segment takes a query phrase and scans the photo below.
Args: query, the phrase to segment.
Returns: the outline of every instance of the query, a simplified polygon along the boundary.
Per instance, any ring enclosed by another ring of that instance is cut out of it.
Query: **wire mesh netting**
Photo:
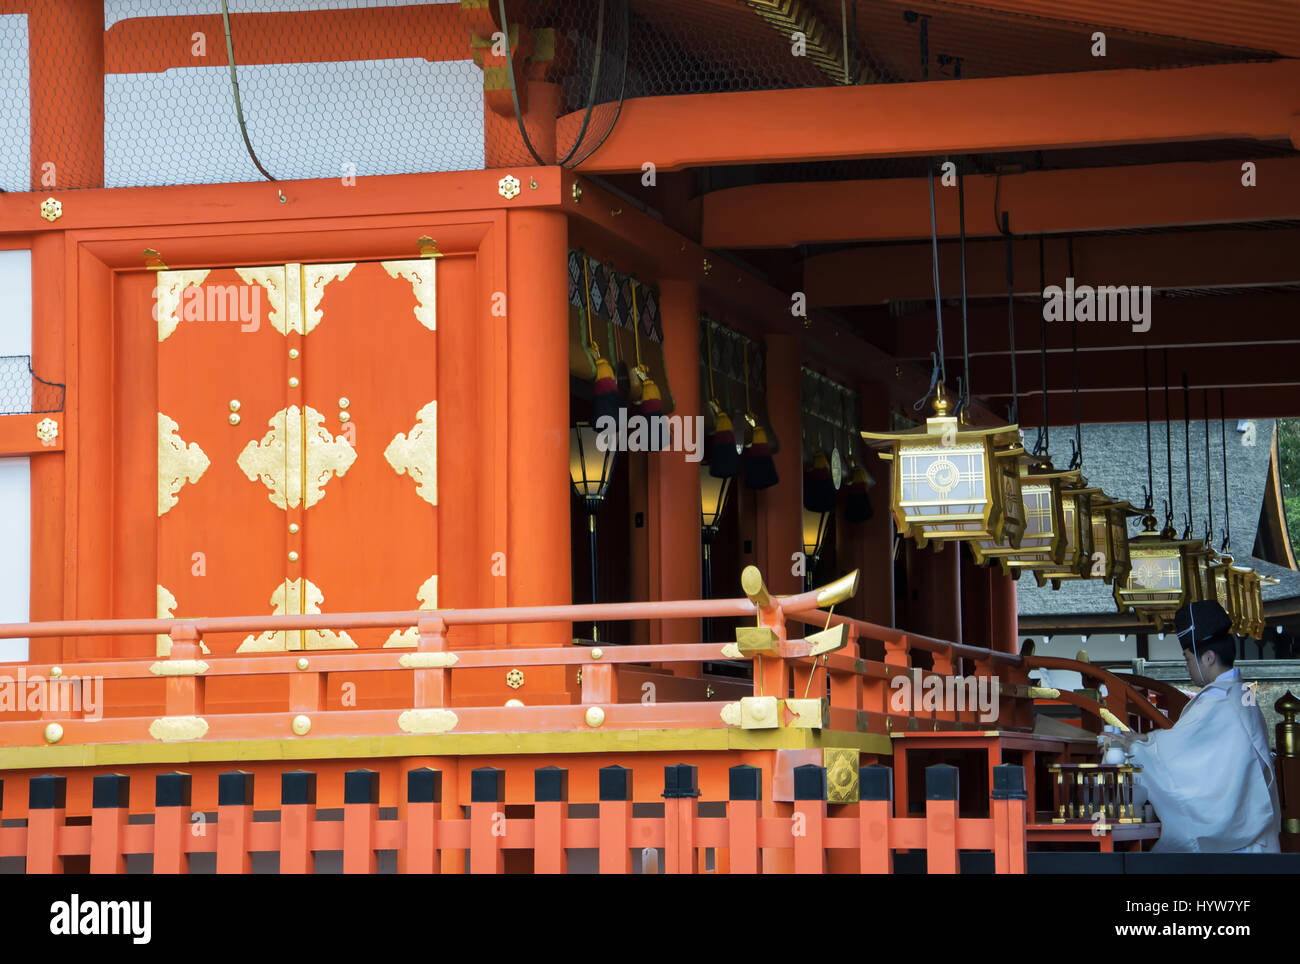
[[[64,406],[65,385],[43,380],[32,371],[30,355],[0,356],[0,415],[41,413],[62,411]]]
[[[225,0],[103,0],[101,23],[95,5],[15,0],[27,13],[0,15],[0,188],[15,190],[317,178],[478,169],[537,163],[578,164],[603,142],[618,121],[625,98],[1124,68],[1160,68],[1272,58],[1273,51],[1073,21],[1066,6],[1058,18],[1006,12],[1000,4],[912,0]],[[1105,56],[1097,55],[1096,32],[1106,33]],[[102,106],[83,94],[102,88]]]

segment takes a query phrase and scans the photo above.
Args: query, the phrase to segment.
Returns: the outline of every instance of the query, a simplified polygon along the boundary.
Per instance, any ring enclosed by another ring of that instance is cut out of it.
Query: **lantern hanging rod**
[[[1187,511],[1183,539],[1190,538],[1193,521],[1192,510],[1192,502],[1190,456],[1190,399],[1187,373],[1183,371],[1182,376],[1185,438],[1185,459],[1186,481]]]
[[[1039,254],[1039,280],[1040,302],[1039,318],[1040,324],[1040,382],[1042,389],[1042,418],[1038,440],[1035,444],[1034,451],[1036,455],[1045,456],[1050,452],[1050,434],[1048,408],[1047,372],[1046,319],[1041,303],[1041,293],[1045,288],[1045,237],[1040,233],[1038,246]]]
[[[1203,390],[1206,484],[1207,506],[1207,518],[1205,543],[1207,547],[1212,546],[1213,528],[1213,514],[1211,456],[1211,451],[1209,434],[1210,426],[1209,401],[1208,390]]]
[[[1078,322],[1076,319],[1071,325],[1073,376],[1074,383],[1073,392],[1076,425],[1075,429],[1074,452],[1068,466],[1072,469],[1081,469],[1083,464],[1083,456],[1081,432],[1081,413],[1079,391],[1079,373],[1077,328]],[[1074,257],[1073,238],[1071,235],[1067,241],[1069,272],[1069,277],[1074,277]]]
[[[1225,390],[1220,387],[1220,410],[1221,448],[1223,464],[1224,509],[1225,523],[1224,538],[1220,549],[1225,552],[1230,551],[1230,535],[1231,521],[1229,499],[1228,464],[1226,459]]]
[[[970,406],[970,381],[967,290],[965,212],[964,183],[962,165],[958,164],[957,179],[959,206],[960,260],[962,329],[964,375],[959,398],[958,412],[964,412]],[[1011,360],[1014,366],[1014,347]]]
[[[1148,482],[1146,489],[1144,507],[1148,515],[1152,513],[1154,492],[1150,402],[1150,382],[1148,350],[1144,347],[1143,352],[1144,404],[1146,436]]]
[[[1166,441],[1167,481],[1167,501],[1165,507],[1165,527],[1169,529],[1172,525],[1173,503],[1172,480],[1171,415],[1169,391],[1168,349],[1162,351],[1164,372],[1164,393]]]

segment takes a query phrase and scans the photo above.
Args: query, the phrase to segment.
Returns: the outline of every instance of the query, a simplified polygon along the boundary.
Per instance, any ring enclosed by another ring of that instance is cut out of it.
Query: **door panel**
[[[378,263],[273,266],[159,274],[159,612],[181,616],[256,613],[290,614],[436,607],[437,594],[435,261],[422,260]],[[214,652],[414,645],[414,630],[268,633],[208,640]],[[246,309],[238,320],[214,320],[209,306],[229,303]]]

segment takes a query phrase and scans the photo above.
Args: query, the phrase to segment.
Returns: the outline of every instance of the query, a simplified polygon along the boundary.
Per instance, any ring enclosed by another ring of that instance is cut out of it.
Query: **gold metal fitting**
[[[53,666],[50,670],[50,678],[60,678],[63,674],[63,669],[59,666]]]
[[[231,412],[238,412],[241,407],[241,402],[237,399],[232,399],[229,403],[228,407]]]
[[[586,710],[585,717],[585,721],[587,725],[594,728],[602,725],[605,720],[605,712],[600,706],[592,706]]]
[[[309,663],[308,659],[305,657],[300,657],[296,663],[298,670],[304,670],[308,669]]]
[[[417,249],[422,258],[437,259],[444,255],[438,250],[437,241],[426,235],[417,239]]]
[[[300,380],[295,376],[289,378],[288,383],[290,388],[296,388],[300,385]]]
[[[594,660],[599,660],[603,655],[603,650],[598,647],[593,647],[590,652],[591,658]]]
[[[523,672],[517,668],[513,668],[506,675],[506,679],[507,685],[513,689],[519,689],[524,684],[525,676]]]
[[[290,359],[297,359],[300,354],[299,350],[296,348],[291,348],[288,353]]]
[[[311,721],[308,716],[300,714],[294,717],[291,726],[292,730],[296,735],[303,736],[310,732],[311,726]]]
[[[62,214],[62,203],[51,196],[40,204],[40,213],[43,218],[50,222],[54,222],[60,218]]]
[[[157,271],[166,270],[167,266],[156,249],[150,248],[146,248],[142,253],[146,268],[152,271]]]
[[[299,558],[299,554],[295,551],[290,551],[288,554],[288,558],[289,562],[297,562]]]
[[[58,743],[62,738],[64,734],[63,727],[57,723],[49,723],[44,730],[44,737],[47,742],[51,744]]]
[[[580,204],[583,194],[583,189],[580,183],[575,180],[571,187],[571,196],[575,204]]]
[[[288,527],[289,534],[297,534],[300,530],[299,524],[295,523],[290,523]]]
[[[520,183],[518,179],[512,175],[506,175],[498,181],[498,193],[507,200],[512,199],[520,193]]]
[[[228,417],[229,424],[233,426],[240,424],[241,418],[239,414],[232,412]]]

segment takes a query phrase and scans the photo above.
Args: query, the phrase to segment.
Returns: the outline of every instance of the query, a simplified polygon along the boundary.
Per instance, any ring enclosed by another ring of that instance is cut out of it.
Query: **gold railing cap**
[[[834,605],[852,598],[856,595],[860,582],[860,570],[856,569],[849,573],[817,589],[817,605],[821,607]]]

